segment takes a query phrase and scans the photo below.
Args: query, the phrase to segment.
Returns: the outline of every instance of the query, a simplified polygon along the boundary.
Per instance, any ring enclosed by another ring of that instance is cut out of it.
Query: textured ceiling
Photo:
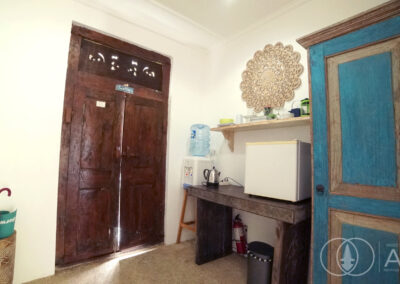
[[[294,0],[152,0],[153,3],[158,3],[168,9],[192,21],[213,33],[223,37],[230,37],[258,23],[290,2]]]
[[[226,41],[245,31],[256,27],[270,18],[308,0],[112,0],[72,0],[105,12],[114,16],[125,20],[136,25],[181,43],[196,46],[207,49],[222,42]]]

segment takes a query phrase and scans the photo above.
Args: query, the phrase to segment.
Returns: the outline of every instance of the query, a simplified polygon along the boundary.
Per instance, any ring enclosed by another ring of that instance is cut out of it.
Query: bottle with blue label
[[[209,153],[210,149],[210,127],[204,124],[195,124],[191,126],[190,149],[190,154],[193,156],[205,156]]]

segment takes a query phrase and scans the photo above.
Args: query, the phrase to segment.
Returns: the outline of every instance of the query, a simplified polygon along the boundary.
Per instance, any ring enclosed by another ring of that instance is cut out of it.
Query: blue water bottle
[[[190,154],[193,156],[205,156],[209,153],[210,147],[210,130],[209,126],[202,124],[195,124],[191,126],[190,149]]]

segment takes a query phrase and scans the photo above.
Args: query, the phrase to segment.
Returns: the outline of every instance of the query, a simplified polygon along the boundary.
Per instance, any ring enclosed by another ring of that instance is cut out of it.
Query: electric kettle
[[[220,172],[217,171],[217,168],[216,170],[214,166],[211,170],[207,169],[206,168],[203,172],[204,178],[205,178],[207,182],[207,186],[211,186],[218,187],[219,183]]]

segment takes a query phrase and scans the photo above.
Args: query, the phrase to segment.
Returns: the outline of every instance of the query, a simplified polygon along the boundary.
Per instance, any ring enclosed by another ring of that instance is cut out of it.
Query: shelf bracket
[[[224,138],[227,140],[229,148],[232,151],[230,152],[234,152],[234,131],[232,130],[226,130],[222,131]]]

